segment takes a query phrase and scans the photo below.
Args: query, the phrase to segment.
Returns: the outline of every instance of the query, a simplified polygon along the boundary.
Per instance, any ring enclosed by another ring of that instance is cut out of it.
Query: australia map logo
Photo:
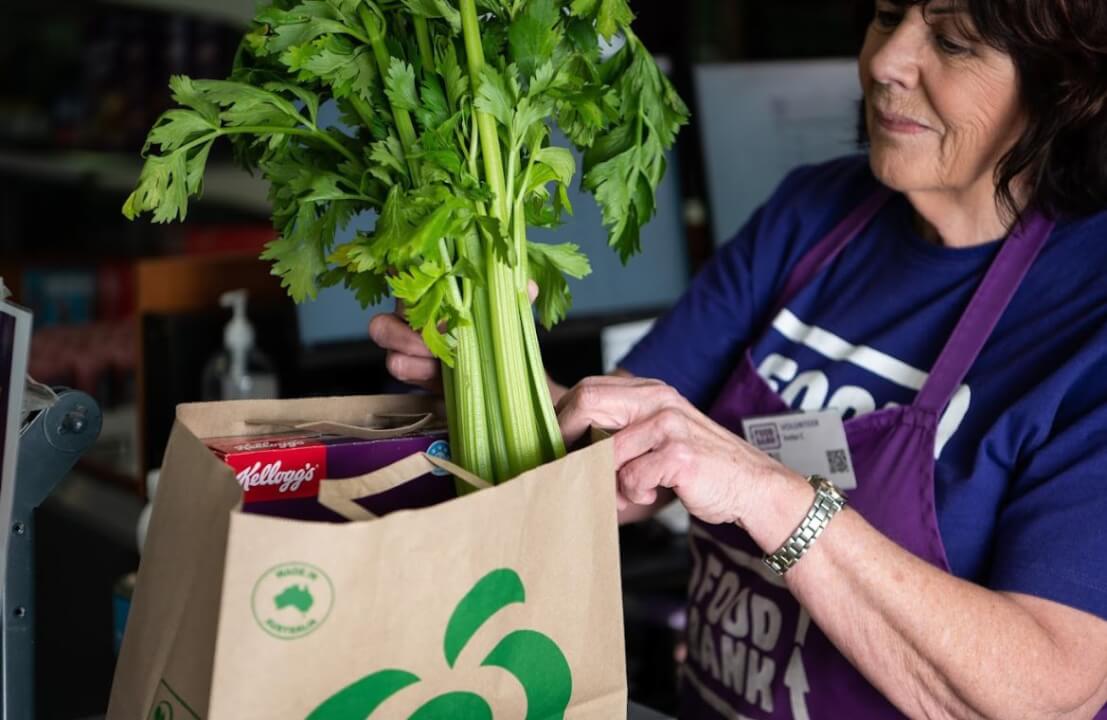
[[[332,582],[321,569],[309,563],[282,563],[270,569],[255,584],[251,599],[253,614],[259,625],[265,632],[279,639],[293,639],[305,636],[318,628],[329,616],[334,600],[334,591]]]

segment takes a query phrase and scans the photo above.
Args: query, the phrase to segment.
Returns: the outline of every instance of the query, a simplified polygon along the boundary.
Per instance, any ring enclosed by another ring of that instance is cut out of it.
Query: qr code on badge
[[[848,473],[850,470],[848,456],[847,452],[843,449],[831,450],[826,452],[830,474]]]

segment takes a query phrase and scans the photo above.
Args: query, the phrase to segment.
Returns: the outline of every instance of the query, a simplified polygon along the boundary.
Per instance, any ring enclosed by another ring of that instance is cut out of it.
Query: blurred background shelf
[[[133,6],[139,8],[175,13],[183,13],[225,22],[242,27],[247,26],[253,17],[256,4],[254,0],[101,0],[109,4]]]
[[[90,191],[98,191],[118,197],[120,204],[135,186],[142,166],[139,154],[86,151],[31,152],[15,150],[0,150],[0,173],[11,173],[38,180],[83,185]],[[204,179],[204,194],[200,202],[216,203],[225,208],[237,210],[266,217],[272,208],[267,198],[268,184],[259,176],[254,176],[228,162],[209,164]]]

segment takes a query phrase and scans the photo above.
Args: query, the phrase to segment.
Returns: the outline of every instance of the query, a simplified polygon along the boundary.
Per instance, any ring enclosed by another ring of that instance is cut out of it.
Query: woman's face
[[[883,183],[900,192],[966,191],[983,186],[994,190],[995,166],[1022,133],[1025,121],[1020,105],[1016,70],[1011,57],[965,34],[961,28],[971,22],[968,16],[958,12],[956,0],[936,0],[925,6],[899,7],[888,0],[876,0],[876,16],[868,31],[860,59],[860,76],[864,93],[866,122],[871,143],[870,160],[874,173]]]

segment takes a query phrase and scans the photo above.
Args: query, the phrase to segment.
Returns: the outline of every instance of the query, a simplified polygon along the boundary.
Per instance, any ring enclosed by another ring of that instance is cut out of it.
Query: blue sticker
[[[437,440],[427,448],[426,453],[431,456],[447,461],[451,460],[450,448],[448,442],[444,440]],[[436,467],[430,472],[437,476],[445,476],[451,474],[447,471]]]

